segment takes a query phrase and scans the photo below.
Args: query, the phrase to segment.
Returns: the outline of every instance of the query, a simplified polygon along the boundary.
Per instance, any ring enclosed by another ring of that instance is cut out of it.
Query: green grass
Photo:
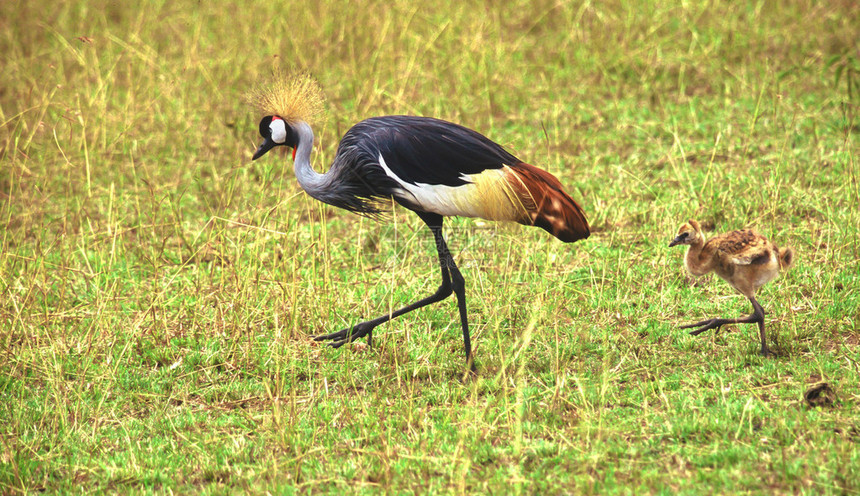
[[[849,2],[695,2],[661,5],[612,2],[391,2],[197,3],[171,2],[2,2],[0,15],[0,492],[342,493],[756,493],[857,494],[860,490],[860,331],[858,107],[860,12]],[[587,241],[566,245],[537,229],[454,218],[445,231],[466,279],[478,375],[464,380],[462,341],[453,298],[378,328],[373,351],[350,345],[335,351],[309,339],[431,294],[439,280],[432,242],[417,217],[401,208],[381,224],[319,204],[300,191],[285,153],[251,163],[259,118],[242,97],[277,66],[309,69],[325,87],[328,113],[318,127],[317,170],[327,168],[340,135],[361,118],[392,113],[422,114],[453,120],[483,132],[522,158],[555,173],[586,210],[594,232]],[[682,250],[666,247],[678,226],[693,216],[714,232],[752,226],[797,252],[797,265],[759,294],[779,358],[760,358],[755,326],[734,326],[693,339],[678,324],[750,312],[748,303],[713,275],[694,282],[682,272]],[[828,381],[839,399],[832,407],[809,408],[801,398],[809,385]]]

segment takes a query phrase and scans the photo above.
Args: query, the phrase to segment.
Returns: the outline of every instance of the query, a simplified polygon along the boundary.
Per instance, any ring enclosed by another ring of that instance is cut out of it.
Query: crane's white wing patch
[[[381,167],[390,178],[397,182],[408,196],[405,199],[414,203],[424,210],[446,216],[478,217],[493,220],[516,220],[515,214],[518,210],[518,201],[515,203],[505,176],[507,166],[497,169],[489,169],[477,174],[460,176],[467,184],[452,186],[416,182],[414,184],[400,179],[387,165],[384,158],[380,153],[378,160]]]

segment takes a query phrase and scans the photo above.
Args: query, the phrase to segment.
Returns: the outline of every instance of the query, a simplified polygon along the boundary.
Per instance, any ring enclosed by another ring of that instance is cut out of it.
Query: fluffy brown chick
[[[689,245],[684,261],[686,269],[695,276],[701,276],[713,271],[751,301],[754,311],[749,317],[732,319],[714,318],[683,326],[682,328],[697,328],[689,333],[695,336],[707,330],[716,329],[725,324],[738,323],[757,323],[760,331],[762,355],[769,356],[773,354],[767,345],[764,322],[765,312],[755,298],[755,293],[759,288],[777,277],[780,271],[788,268],[792,263],[794,256],[792,248],[779,248],[764,236],[750,229],[738,230],[714,236],[706,241],[698,222],[690,220],[679,228],[677,235],[668,246]]]

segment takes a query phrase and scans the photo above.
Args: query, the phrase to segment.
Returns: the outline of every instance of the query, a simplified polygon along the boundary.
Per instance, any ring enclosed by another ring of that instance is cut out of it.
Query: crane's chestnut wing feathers
[[[557,178],[548,172],[534,166],[521,162],[510,168],[516,177],[513,181],[526,210],[526,217],[515,220],[522,224],[540,227],[564,242],[572,242],[590,237],[590,228],[586,218],[579,204],[565,192]]]

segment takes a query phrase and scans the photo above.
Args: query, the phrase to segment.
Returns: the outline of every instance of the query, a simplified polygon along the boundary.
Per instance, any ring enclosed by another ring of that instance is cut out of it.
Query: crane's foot
[[[778,355],[766,347],[762,347],[762,348],[759,353],[760,355],[764,357],[769,358],[777,357]]]
[[[352,326],[329,334],[319,335],[312,338],[316,341],[332,341],[328,344],[335,349],[339,348],[345,344],[349,343],[365,336],[368,336],[368,344],[372,349],[372,332],[375,326],[368,322],[363,322]]]
[[[464,373],[464,379],[467,375],[476,376],[477,369],[474,357],[471,353],[466,357],[466,363],[467,369]]]

